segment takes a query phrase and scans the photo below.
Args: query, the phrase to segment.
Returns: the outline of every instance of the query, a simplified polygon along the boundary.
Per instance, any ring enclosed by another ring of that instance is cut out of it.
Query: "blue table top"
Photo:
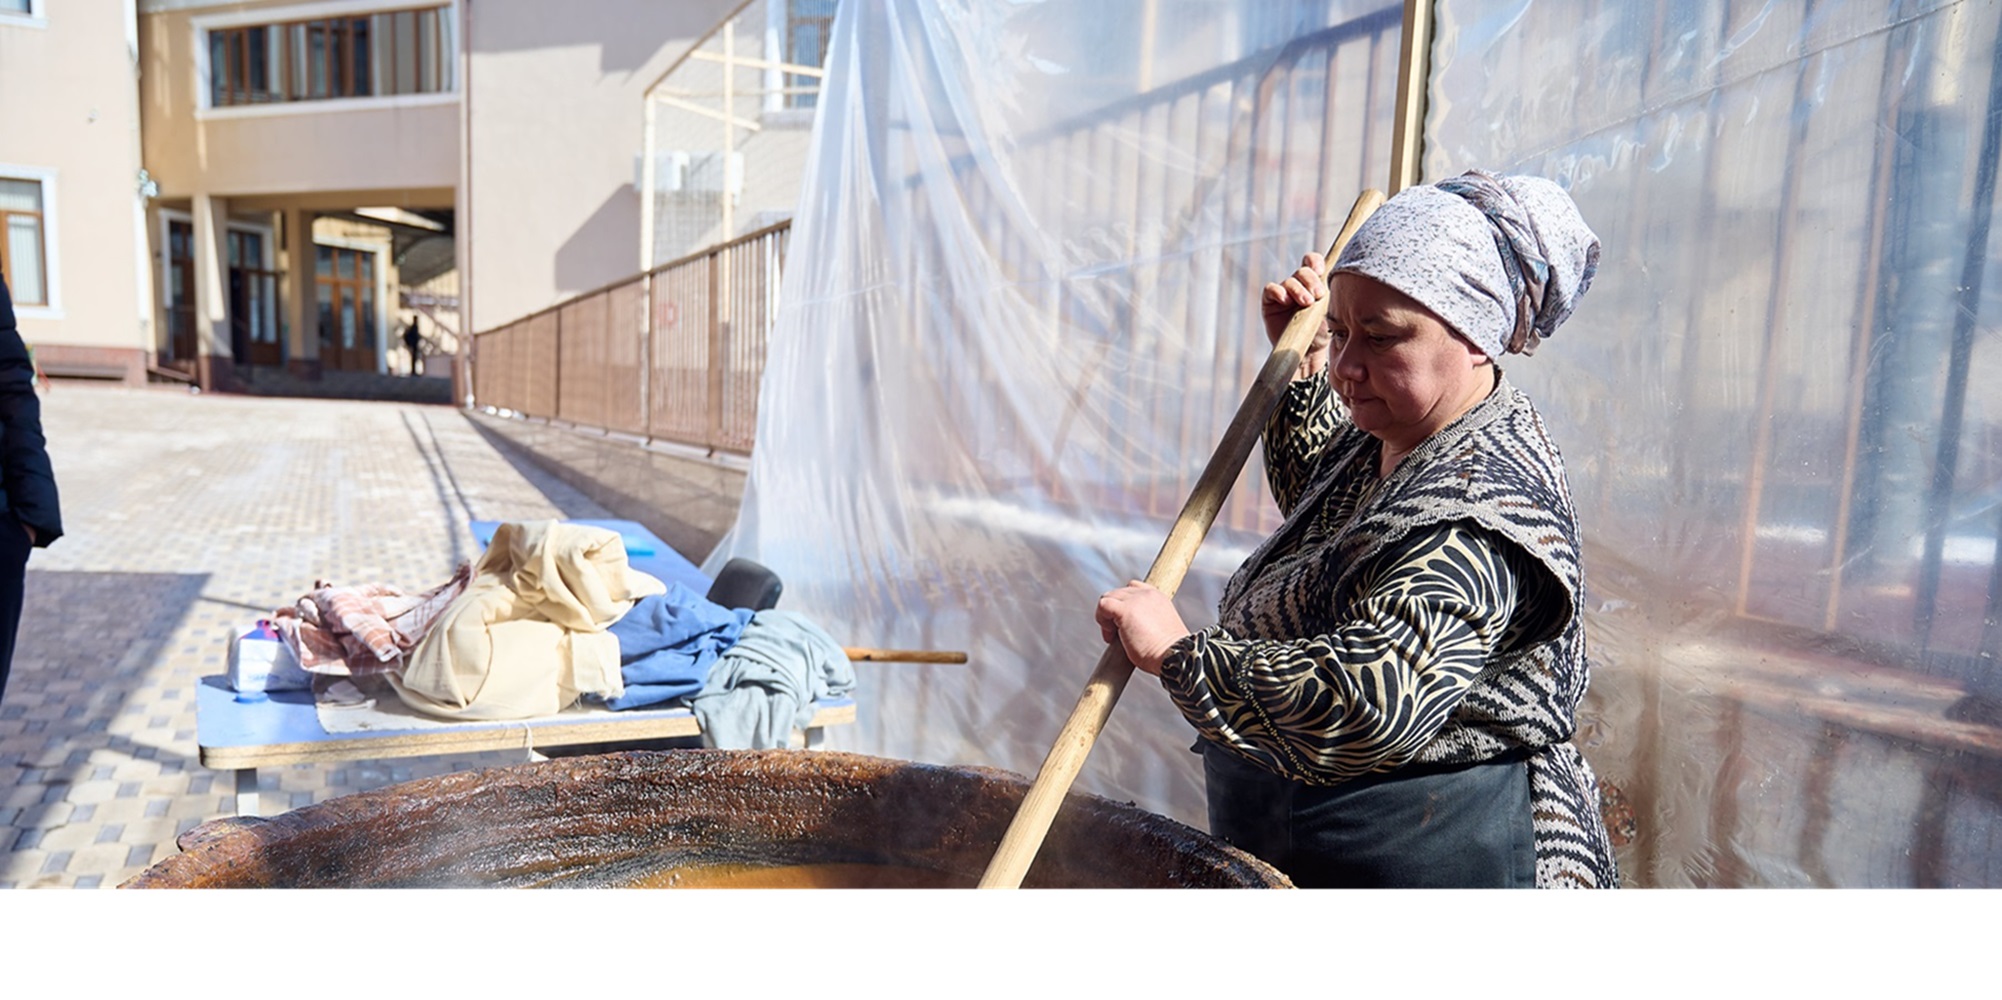
[[[589,525],[617,531],[624,541],[630,565],[665,582],[679,582],[698,595],[706,595],[713,581],[693,564],[640,524],[627,520],[597,519],[566,519],[566,523]],[[471,522],[470,528],[483,550],[490,542],[501,521],[482,520]]]
[[[200,677],[197,688],[197,715],[198,743],[202,746],[251,746],[278,743],[316,742],[331,738],[319,723],[312,691],[302,690],[269,692],[260,700],[254,695],[246,696],[250,701],[239,702],[225,675]]]

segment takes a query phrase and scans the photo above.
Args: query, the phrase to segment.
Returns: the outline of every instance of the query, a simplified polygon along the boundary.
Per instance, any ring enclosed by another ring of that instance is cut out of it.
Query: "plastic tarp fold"
[[[1565,330],[1509,373],[1538,403],[1567,455],[1586,542],[1595,676],[1584,749],[1633,810],[1634,836],[1621,857],[1629,880],[1648,885],[2002,885],[2002,558],[2002,274],[1997,274],[1996,167],[2002,151],[2002,3],[1980,1],[1633,4],[1483,2],[1440,4],[1426,136],[1428,177],[1479,164],[1549,176],[1568,186],[1605,243],[1599,280]]]
[[[1595,674],[1577,740],[1607,783],[1625,878],[1642,885],[2002,885],[2002,286],[1993,220],[2002,136],[2002,2],[1720,1],[1639,5],[1560,0],[1460,0],[1439,5],[1425,127],[1425,178],[1481,167],[1548,176],[1569,187],[1606,246],[1597,282],[1565,329],[1507,371],[1537,402],[1567,459],[1585,540]],[[1400,9],[1383,3],[885,2],[841,5],[766,371],[753,469],[738,524],[710,560],[749,554],[785,575],[788,607],[812,613],[847,643],[967,649],[968,666],[862,665],[862,723],[832,738],[845,749],[1035,772],[1102,648],[1090,617],[1096,594],[1143,573],[1264,353],[1256,289],[1328,241],[1358,190],[1386,179]],[[1203,826],[1201,779],[1190,730],[1151,681],[1135,678],[1078,785]],[[1222,579],[1277,520],[1254,456],[1177,599],[1191,626],[1211,622]]]
[[[786,607],[808,611],[849,644],[966,649],[967,666],[861,665],[861,721],[830,744],[895,757],[1036,771],[1104,648],[1091,616],[1098,593],[1143,575],[1267,350],[1257,315],[1257,289],[1330,240],[1366,180],[1386,174],[1400,12],[1385,3],[997,3],[843,3],[838,13],[765,373],[753,466],[738,524],[709,559],[747,554],[786,578]],[[1077,786],[1204,826],[1200,759],[1187,751],[1194,733],[1144,675],[1129,687]],[[1277,519],[1254,460],[1178,597],[1190,621],[1211,621],[1221,583]]]

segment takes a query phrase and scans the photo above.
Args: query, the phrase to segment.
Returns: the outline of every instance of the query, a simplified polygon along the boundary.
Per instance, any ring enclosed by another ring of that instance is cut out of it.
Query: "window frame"
[[[47,17],[44,8],[46,0],[27,0],[28,9],[26,11],[0,10],[0,25],[25,27],[39,29],[47,29]]]
[[[191,19],[196,120],[329,111],[423,106],[456,103],[461,79],[461,0],[326,0],[322,2],[201,16]],[[431,74],[419,73],[420,80],[436,77],[437,90],[411,93],[377,94],[385,76],[374,20],[377,16],[436,10],[430,48],[436,57]],[[269,28],[268,45],[277,54],[267,57],[266,91],[277,97],[217,105],[218,71],[227,76],[229,68],[213,66],[211,33],[222,32],[245,38],[249,29]],[[328,75],[328,96],[314,97],[307,27],[358,20],[369,22],[367,48],[354,45],[351,23],[341,30],[342,67]],[[354,95],[357,72],[367,74],[371,93]],[[297,75],[302,63],[307,71],[305,80]]]
[[[26,304],[15,297],[14,307],[17,318],[34,319],[63,319],[61,288],[57,173],[55,169],[0,162],[0,178],[39,183],[41,196],[40,225],[40,241],[44,302]],[[15,295],[13,282],[9,280],[10,299]],[[10,262],[6,270],[13,270]]]
[[[799,84],[787,82],[796,76],[780,68],[779,64],[790,63],[791,28],[802,20],[793,15],[793,0],[764,0],[763,57],[768,63],[762,74],[763,93],[759,118],[764,124],[785,127],[803,127],[810,124],[816,111],[813,104],[801,106],[800,99],[809,95],[788,92]],[[812,96],[816,104],[826,81],[823,74]],[[827,27],[831,39],[832,19],[830,15]],[[818,68],[825,70],[825,52]],[[836,0],[836,14],[840,3]]]
[[[778,55],[770,61],[799,65],[809,65],[794,57],[793,47],[799,27],[819,24],[820,58],[815,65],[824,70],[828,54],[828,44],[832,38],[833,23],[838,13],[840,0],[830,0],[834,10],[825,17],[799,15],[795,9],[796,0],[767,0],[782,8],[778,21],[782,22]],[[811,82],[813,78],[782,72],[780,77],[782,81],[781,106],[784,111],[811,113],[816,109],[822,87]],[[814,86],[812,93],[795,93],[792,88]],[[803,103],[809,97],[812,101]]]

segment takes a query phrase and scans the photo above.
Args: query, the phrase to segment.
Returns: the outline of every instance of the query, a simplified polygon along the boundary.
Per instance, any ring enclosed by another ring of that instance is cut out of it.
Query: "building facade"
[[[145,256],[145,178],[141,169],[135,1],[0,0],[0,268],[13,294],[20,331],[47,372],[142,380],[152,341]]]
[[[146,221],[157,292],[152,299],[157,365],[210,386],[228,387],[276,366],[311,379],[327,370],[402,371],[400,332],[414,310],[405,307],[402,289],[450,270],[458,183],[462,54],[459,3],[367,0],[241,3],[148,0],[140,5],[140,104],[145,168],[158,187]]]
[[[468,328],[487,330],[639,272],[643,205],[632,164],[643,143],[643,96],[647,88],[744,4],[741,0],[588,0],[559,4],[527,0],[460,0],[466,43],[459,259]]]
[[[427,355],[456,355],[470,326],[505,322],[634,273],[640,265],[641,199],[631,166],[642,143],[644,91],[745,5],[741,0],[586,0],[558,5],[532,0],[0,0],[0,265],[16,295],[23,333],[48,373],[124,379],[180,378],[208,388],[241,387],[269,369],[313,379],[329,371],[407,372],[402,332],[415,320]]]

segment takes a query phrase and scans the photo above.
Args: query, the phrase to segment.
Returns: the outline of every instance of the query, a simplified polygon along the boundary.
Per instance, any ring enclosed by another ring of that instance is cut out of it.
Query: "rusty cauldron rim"
[[[625,885],[669,867],[717,863],[800,864],[841,862],[930,868],[972,885],[984,870],[1031,783],[1021,774],[988,767],[932,764],[834,751],[677,750],[613,753],[442,774],[348,795],[268,818],[227,818],[200,825],[178,839],[182,851],[122,884],[128,888],[225,887],[607,887]],[[1028,887],[1291,887],[1285,876],[1265,863],[1199,830],[1127,803],[1073,791],[1053,824],[1024,883]]]

